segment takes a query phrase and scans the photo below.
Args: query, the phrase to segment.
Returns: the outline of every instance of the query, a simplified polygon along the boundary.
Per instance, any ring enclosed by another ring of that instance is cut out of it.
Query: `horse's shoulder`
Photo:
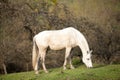
[[[76,29],[73,27],[68,27],[65,29]]]
[[[73,27],[66,27],[68,28],[63,28],[63,30],[71,30],[76,28]]]

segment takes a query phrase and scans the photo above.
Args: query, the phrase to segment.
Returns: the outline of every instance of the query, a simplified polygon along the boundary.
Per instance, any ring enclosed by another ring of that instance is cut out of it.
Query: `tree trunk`
[[[27,62],[26,65],[26,67],[27,73],[29,69],[28,64]]]
[[[7,71],[5,63],[3,63],[4,74],[7,74]]]

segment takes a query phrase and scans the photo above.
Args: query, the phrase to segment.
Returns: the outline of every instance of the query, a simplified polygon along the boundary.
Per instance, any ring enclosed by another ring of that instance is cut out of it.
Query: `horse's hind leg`
[[[38,53],[37,59],[36,66],[35,64],[35,68],[34,71],[35,69],[35,74],[39,74],[38,68],[39,58],[40,60],[40,55]]]
[[[65,60],[63,66],[64,71],[66,68],[67,61],[70,55],[71,47],[67,48],[66,49],[65,56]]]
[[[45,59],[46,53],[46,49],[44,49],[43,51],[42,49],[41,58],[42,66],[45,72],[45,73],[49,73],[48,72],[45,65]]]

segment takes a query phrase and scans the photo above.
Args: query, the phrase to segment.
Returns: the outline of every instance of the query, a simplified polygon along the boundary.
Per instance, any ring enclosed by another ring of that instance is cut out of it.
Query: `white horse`
[[[68,28],[67,28],[60,30],[55,30],[45,31],[41,32],[36,35],[35,36],[33,39],[33,46],[32,61],[33,67],[35,71],[36,74],[38,74],[38,63],[40,58],[42,65],[45,72],[48,73],[48,72],[45,66],[45,57],[47,48],[50,47],[50,49],[55,50],[59,50],[65,48],[66,48],[65,56],[65,60],[63,66],[64,71],[66,68],[66,64],[68,59],[70,63],[70,68],[73,69],[74,69],[73,65],[72,65],[70,52],[73,47],[78,46],[79,46],[82,52],[83,56],[82,60],[88,68],[92,67],[91,54],[92,51],[89,50],[89,47],[87,42],[85,38],[82,33],[75,29],[76,28],[70,27]]]

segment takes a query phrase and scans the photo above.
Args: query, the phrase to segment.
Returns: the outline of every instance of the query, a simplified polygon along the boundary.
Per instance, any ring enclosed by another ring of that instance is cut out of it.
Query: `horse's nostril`
[[[87,67],[88,69],[93,68],[92,66],[89,66]]]

